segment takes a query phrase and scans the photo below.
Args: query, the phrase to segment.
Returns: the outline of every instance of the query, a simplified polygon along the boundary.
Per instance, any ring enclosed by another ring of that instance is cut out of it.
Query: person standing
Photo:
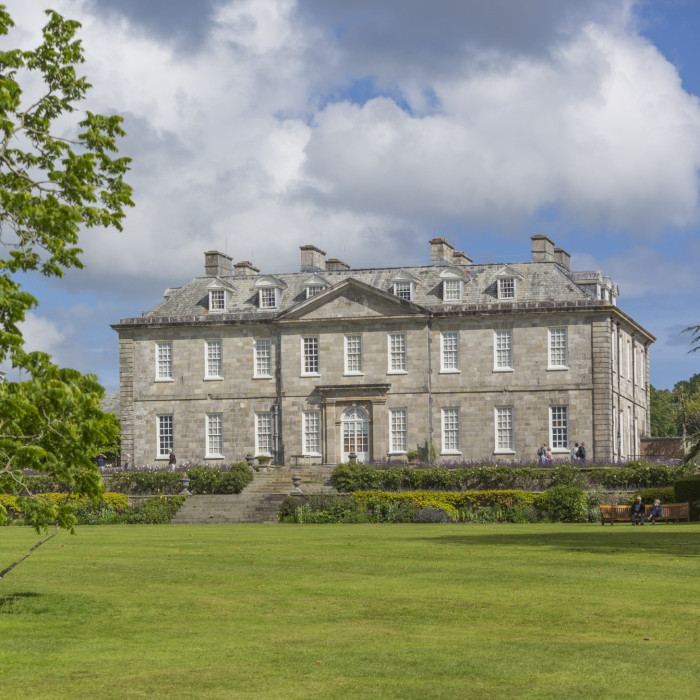
[[[176,464],[177,462],[175,454],[172,449],[169,449],[168,452],[169,457],[168,462],[168,464],[173,471],[175,470]]]
[[[570,458],[572,463],[576,463],[578,460],[579,443],[577,442],[576,442],[574,447],[571,449],[570,454]]]
[[[583,441],[578,448],[578,454],[577,452],[578,459],[581,463],[585,463],[586,459],[586,453],[585,444]]]

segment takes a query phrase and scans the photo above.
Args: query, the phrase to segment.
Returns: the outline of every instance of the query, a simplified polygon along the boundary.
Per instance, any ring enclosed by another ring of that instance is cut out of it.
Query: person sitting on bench
[[[660,499],[655,499],[654,503],[651,509],[651,511],[647,519],[648,523],[649,522],[655,523],[655,518],[663,518],[663,508]]]
[[[638,524],[643,525],[644,523],[645,510],[645,506],[642,500],[642,496],[637,496],[635,503],[631,506],[631,521],[634,526]]]

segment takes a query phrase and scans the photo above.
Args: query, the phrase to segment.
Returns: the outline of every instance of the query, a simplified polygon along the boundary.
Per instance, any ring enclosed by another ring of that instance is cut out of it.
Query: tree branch
[[[5,576],[8,573],[12,570],[19,564],[27,558],[39,547],[46,542],[54,537],[58,534],[58,525],[55,525],[54,532],[42,540],[37,543],[25,554],[0,572],[0,580],[2,580]]]

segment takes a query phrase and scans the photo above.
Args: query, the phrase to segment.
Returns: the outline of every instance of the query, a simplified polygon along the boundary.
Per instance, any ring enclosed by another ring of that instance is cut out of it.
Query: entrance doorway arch
[[[369,445],[369,420],[367,411],[359,407],[351,407],[343,413],[341,421],[341,442],[342,448],[341,461],[347,462],[351,453],[356,453],[358,461],[363,462],[370,460]]]

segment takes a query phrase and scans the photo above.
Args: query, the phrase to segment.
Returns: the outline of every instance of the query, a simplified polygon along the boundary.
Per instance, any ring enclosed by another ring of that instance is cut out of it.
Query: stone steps
[[[189,496],[171,522],[173,524],[236,523],[251,523],[276,522],[278,509],[284,499],[294,488],[292,476],[298,473],[302,478],[300,489],[306,494],[335,492],[329,481],[333,467],[317,467],[309,469],[302,469],[287,467],[265,467],[255,473],[253,481],[239,494],[221,495],[203,495]]]

